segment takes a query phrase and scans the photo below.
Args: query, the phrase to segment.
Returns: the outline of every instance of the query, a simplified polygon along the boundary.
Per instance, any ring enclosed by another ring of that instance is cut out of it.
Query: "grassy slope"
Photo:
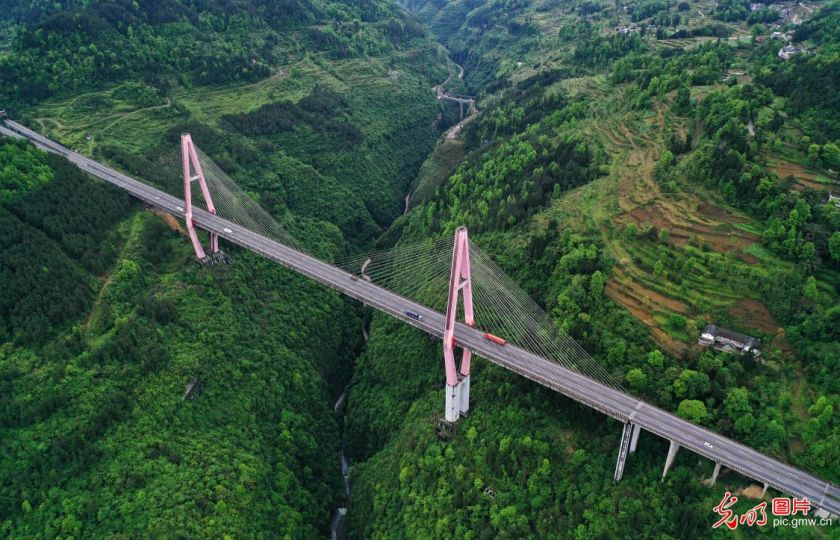
[[[658,344],[672,354],[685,354],[705,320],[725,320],[729,324],[773,338],[779,326],[759,300],[751,295],[748,279],[753,270],[765,275],[791,268],[788,264],[768,254],[761,262],[749,252],[761,239],[751,231],[757,224],[744,214],[730,208],[713,194],[687,182],[681,182],[679,194],[664,193],[652,177],[653,166],[664,148],[664,139],[671,130],[686,131],[685,121],[667,112],[667,104],[657,103],[658,115],[648,117],[632,111],[616,114],[621,102],[609,98],[593,102],[594,115],[583,127],[588,136],[599,141],[613,158],[610,175],[557,203],[555,210],[567,226],[579,232],[600,234],[610,255],[616,262],[612,279],[607,285],[608,294],[649,326]],[[657,260],[672,258],[683,260],[693,255],[697,263],[691,277],[677,284],[671,275],[655,276],[652,269]],[[629,222],[641,229],[652,226],[656,233],[665,228],[669,234],[667,241],[626,235],[623,230]],[[676,314],[692,319],[687,336],[677,336],[659,319]],[[717,278],[724,263],[728,270],[726,279]],[[739,313],[737,306],[751,306],[751,313]]]
[[[101,145],[116,146],[132,154],[155,154],[169,149],[170,142],[163,137],[173,126],[199,124],[227,132],[224,137],[253,147],[260,143],[258,151],[277,160],[288,157],[292,164],[275,161],[256,173],[261,177],[233,175],[248,189],[265,190],[272,174],[282,176],[290,166],[313,170],[320,182],[348,192],[346,219],[367,221],[372,228],[385,226],[402,211],[402,194],[437,136],[433,121],[437,109],[427,89],[429,81],[419,68],[422,61],[438,61],[437,54],[419,45],[419,50],[393,53],[385,57],[336,61],[320,59],[303,61],[283,68],[277,75],[249,85],[206,90],[192,89],[175,90],[158,104],[141,107],[113,98],[113,90],[83,95],[72,99],[45,103],[26,113],[29,123],[73,147],[96,156]],[[364,132],[364,140],[359,147],[347,148],[331,145],[328,139],[303,127],[288,134],[244,140],[222,122],[222,116],[255,111],[264,105],[286,100],[296,102],[313,92],[317,84],[335,91],[349,102],[349,121]],[[302,219],[324,217],[297,211]],[[393,147],[405,148],[405,152],[393,153]],[[207,146],[199,137],[195,142],[200,146]],[[89,103],[100,105],[91,110]],[[364,238],[352,238],[355,243]]]

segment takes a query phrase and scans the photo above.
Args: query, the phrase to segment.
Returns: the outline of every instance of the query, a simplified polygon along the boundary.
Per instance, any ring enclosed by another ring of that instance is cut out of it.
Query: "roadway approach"
[[[459,344],[502,367],[617,419],[624,424],[614,478],[620,481],[627,455],[634,452],[640,428],[668,440],[670,445],[663,472],[664,478],[679,448],[683,447],[716,462],[712,483],[722,466],[762,483],[765,491],[769,487],[793,496],[808,499],[821,516],[840,516],[840,487],[739,443],[682,419],[664,410],[513,345],[502,346],[485,339],[483,331],[457,322],[455,333]],[[318,259],[258,234],[199,208],[193,208],[196,225],[244,248],[248,249],[438,338],[443,338],[445,315],[362,279],[353,279],[353,275]],[[143,202],[184,219],[184,201],[70,150],[11,120],[0,118],[0,134],[25,138],[43,150],[63,156],[84,171],[122,189]],[[422,321],[409,317],[406,310],[422,315]]]

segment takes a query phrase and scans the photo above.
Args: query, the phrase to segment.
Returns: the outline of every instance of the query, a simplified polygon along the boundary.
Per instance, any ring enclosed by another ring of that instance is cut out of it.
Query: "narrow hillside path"
[[[110,271],[106,274],[97,278],[100,282],[101,286],[91,307],[88,316],[81,327],[86,334],[90,331],[97,314],[107,291],[111,285],[114,273],[118,270],[130,247],[137,240],[141,226],[141,213],[136,213],[129,218],[128,222],[121,225],[127,229],[126,233],[123,237],[125,241],[120,251],[119,255],[115,258],[114,263]]]
[[[166,99],[166,103],[161,105],[148,107],[131,111],[121,115],[116,119],[101,129],[99,130],[100,134],[108,130],[118,123],[126,119],[144,112],[168,108],[172,106],[172,100],[168,96]]]

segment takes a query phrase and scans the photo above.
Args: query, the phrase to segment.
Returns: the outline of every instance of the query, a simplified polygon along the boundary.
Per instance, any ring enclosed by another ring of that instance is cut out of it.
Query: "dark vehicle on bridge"
[[[485,333],[484,336],[487,340],[491,341],[501,346],[505,346],[509,343],[504,339],[502,338],[489,333]]]
[[[423,321],[423,316],[412,311],[405,311],[405,314],[409,317],[419,321]]]

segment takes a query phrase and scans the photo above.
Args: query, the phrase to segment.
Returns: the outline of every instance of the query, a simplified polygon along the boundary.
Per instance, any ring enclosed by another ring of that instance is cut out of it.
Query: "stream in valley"
[[[344,495],[333,514],[331,526],[331,540],[343,540],[345,536],[345,519],[350,490],[350,466],[345,454],[343,434],[340,441],[340,465],[344,488]],[[475,106],[475,100],[470,98],[470,105],[466,116],[444,133],[442,137],[449,139],[457,138],[462,127],[474,118],[478,110]],[[349,382],[334,404],[334,411],[342,420],[345,413],[347,396],[349,387]],[[457,100],[457,97],[449,95],[445,88],[452,76],[452,71],[443,83],[434,87],[438,99]],[[404,213],[408,213],[411,194],[410,192],[405,195],[405,208]],[[362,329],[364,341],[368,341],[369,337],[367,326],[363,325]],[[459,71],[458,78],[463,81],[464,69],[461,65],[455,64]],[[362,275],[366,267],[362,266]]]
[[[344,496],[340,507],[336,508],[332,518],[331,535],[331,540],[342,540],[345,538],[344,527],[344,520],[347,510],[347,501],[349,497],[350,485],[350,468],[344,450],[343,436],[340,445],[340,464],[344,487]],[[348,387],[345,387],[342,393],[335,403],[334,408],[336,414],[343,416],[347,397]]]

